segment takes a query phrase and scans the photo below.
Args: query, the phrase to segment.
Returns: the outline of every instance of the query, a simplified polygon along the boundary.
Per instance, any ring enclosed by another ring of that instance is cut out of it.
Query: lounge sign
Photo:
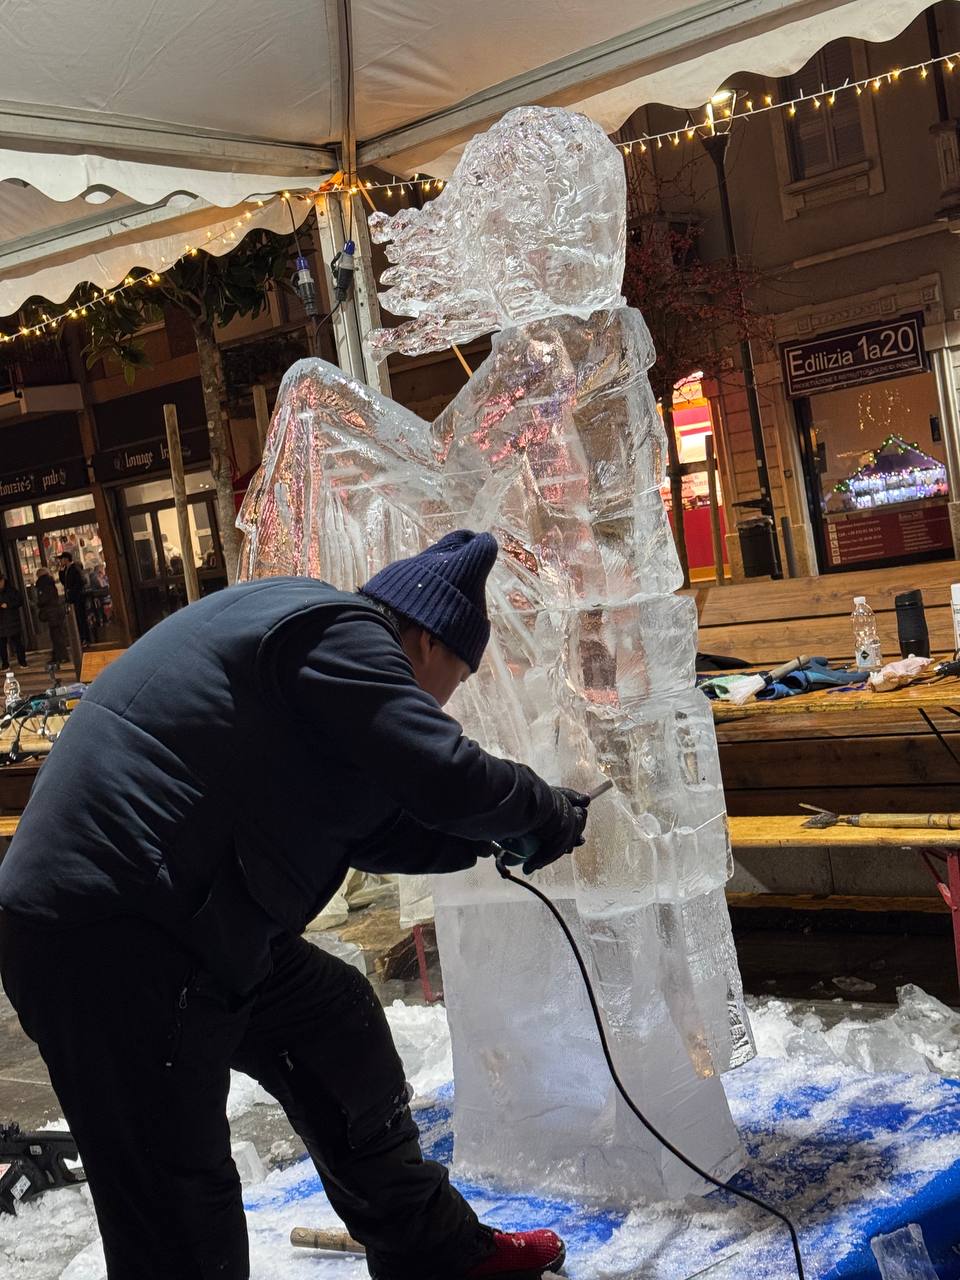
[[[169,457],[166,439],[156,439],[123,446],[94,455],[94,469],[99,481],[108,482],[136,477],[140,475],[169,470]],[[183,459],[186,467],[209,458],[209,437],[206,427],[198,430],[184,432],[181,437],[181,447]]]
[[[781,345],[781,354],[787,395],[792,399],[924,371],[927,367],[922,335],[923,316],[920,312],[890,320],[821,335],[817,338]]]

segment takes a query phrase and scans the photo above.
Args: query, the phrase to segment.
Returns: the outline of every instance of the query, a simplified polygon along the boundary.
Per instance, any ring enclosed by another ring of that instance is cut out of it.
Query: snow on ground
[[[852,1005],[831,1028],[818,1016],[773,999],[752,1002],[759,1059],[725,1078],[733,1112],[743,1135],[749,1163],[738,1181],[743,1188],[786,1205],[801,1219],[809,1279],[860,1274],[843,1268],[873,1231],[878,1207],[932,1194],[944,1171],[960,1165],[960,1089],[940,1076],[960,1076],[960,1016],[913,986],[902,989],[898,1009],[882,1019],[859,1020]],[[761,1213],[720,1194],[677,1204],[641,1206],[627,1213],[604,1213],[536,1198],[498,1195],[492,1188],[467,1185],[463,1189],[485,1221],[504,1226],[554,1225],[571,1244],[567,1273],[575,1280],[677,1280],[719,1260],[709,1280],[790,1275],[785,1232]],[[368,1274],[362,1260],[292,1249],[287,1242],[292,1226],[338,1227],[308,1161],[271,1172],[259,1185],[245,1188],[254,1280],[360,1280]],[[0,1215],[0,1277],[20,1280],[104,1280],[104,1266],[88,1191],[59,1190],[23,1207],[16,1218]],[[416,1097],[425,1146],[438,1158],[450,1155],[449,1097],[452,1066],[444,1009],[409,1007],[397,1002],[386,1011]],[[255,1082],[235,1074],[228,1107],[232,1120],[258,1106],[277,1106]]]

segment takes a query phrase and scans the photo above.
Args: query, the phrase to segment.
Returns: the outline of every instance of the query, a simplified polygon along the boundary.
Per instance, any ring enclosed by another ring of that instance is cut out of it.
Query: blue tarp
[[[960,1280],[960,1083],[935,1076],[867,1075],[828,1060],[760,1058],[725,1077],[725,1086],[749,1158],[736,1184],[784,1208],[798,1223],[809,1280],[850,1280],[880,1276],[868,1244],[871,1238],[914,1221],[920,1224],[940,1280]],[[719,1259],[735,1259],[710,1276],[737,1276],[741,1280],[794,1275],[785,1228],[722,1191],[675,1206],[638,1206],[630,1211],[604,1211],[553,1198],[511,1194],[460,1180],[458,1185],[487,1223],[507,1229],[537,1225],[555,1228],[568,1242],[567,1274],[575,1280],[686,1280]],[[285,1241],[290,1225],[330,1225],[330,1211],[310,1165],[275,1173],[247,1199],[252,1231],[276,1229]],[[417,1112],[427,1154],[448,1164],[452,1154],[451,1085],[430,1105]],[[327,1267],[313,1254],[309,1274],[325,1280]],[[345,1276],[343,1259],[334,1273]]]

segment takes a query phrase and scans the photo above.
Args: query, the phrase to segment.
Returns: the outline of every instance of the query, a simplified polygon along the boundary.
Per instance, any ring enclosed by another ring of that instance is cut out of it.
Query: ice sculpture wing
[[[237,521],[243,535],[240,580],[282,575],[319,577],[344,590],[354,590],[387,562],[414,554],[431,540],[425,523],[440,506],[438,491],[439,471],[432,444],[431,428],[427,422],[321,359],[303,359],[290,368],[281,385],[260,468],[248,490]],[[401,917],[405,925],[432,918],[428,878],[399,876]]]
[[[437,504],[438,466],[432,449],[431,428],[422,419],[321,359],[305,359],[294,364],[284,377],[260,466],[241,507],[237,523],[243,534],[240,580],[282,575],[319,577],[344,590],[354,590],[388,561],[415,553],[429,540],[423,529],[423,515]]]

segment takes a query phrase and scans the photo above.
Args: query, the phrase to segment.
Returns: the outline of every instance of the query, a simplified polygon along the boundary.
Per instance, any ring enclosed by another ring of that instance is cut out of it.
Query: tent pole
[[[358,186],[351,0],[337,0],[334,16],[328,9],[331,58],[331,86],[339,107],[340,167],[345,177],[345,191],[339,195],[330,194],[319,197],[315,206],[322,258],[328,265],[350,239],[355,245],[353,283],[349,296],[337,306],[331,322],[337,350],[337,363],[346,374],[389,396],[390,384],[386,361],[378,364],[364,351],[363,338],[381,323],[365,209],[361,203],[355,204],[349,187]]]
[[[364,349],[363,340],[366,334],[380,325],[380,314],[372,263],[371,244],[362,206],[352,221],[352,229],[345,215],[344,203],[351,196],[325,195],[319,198],[316,205],[316,216],[323,260],[328,264],[350,238],[355,244],[353,286],[349,297],[337,309],[331,322],[337,349],[337,361],[343,371],[386,395],[390,395],[390,383],[386,360],[378,364]]]

